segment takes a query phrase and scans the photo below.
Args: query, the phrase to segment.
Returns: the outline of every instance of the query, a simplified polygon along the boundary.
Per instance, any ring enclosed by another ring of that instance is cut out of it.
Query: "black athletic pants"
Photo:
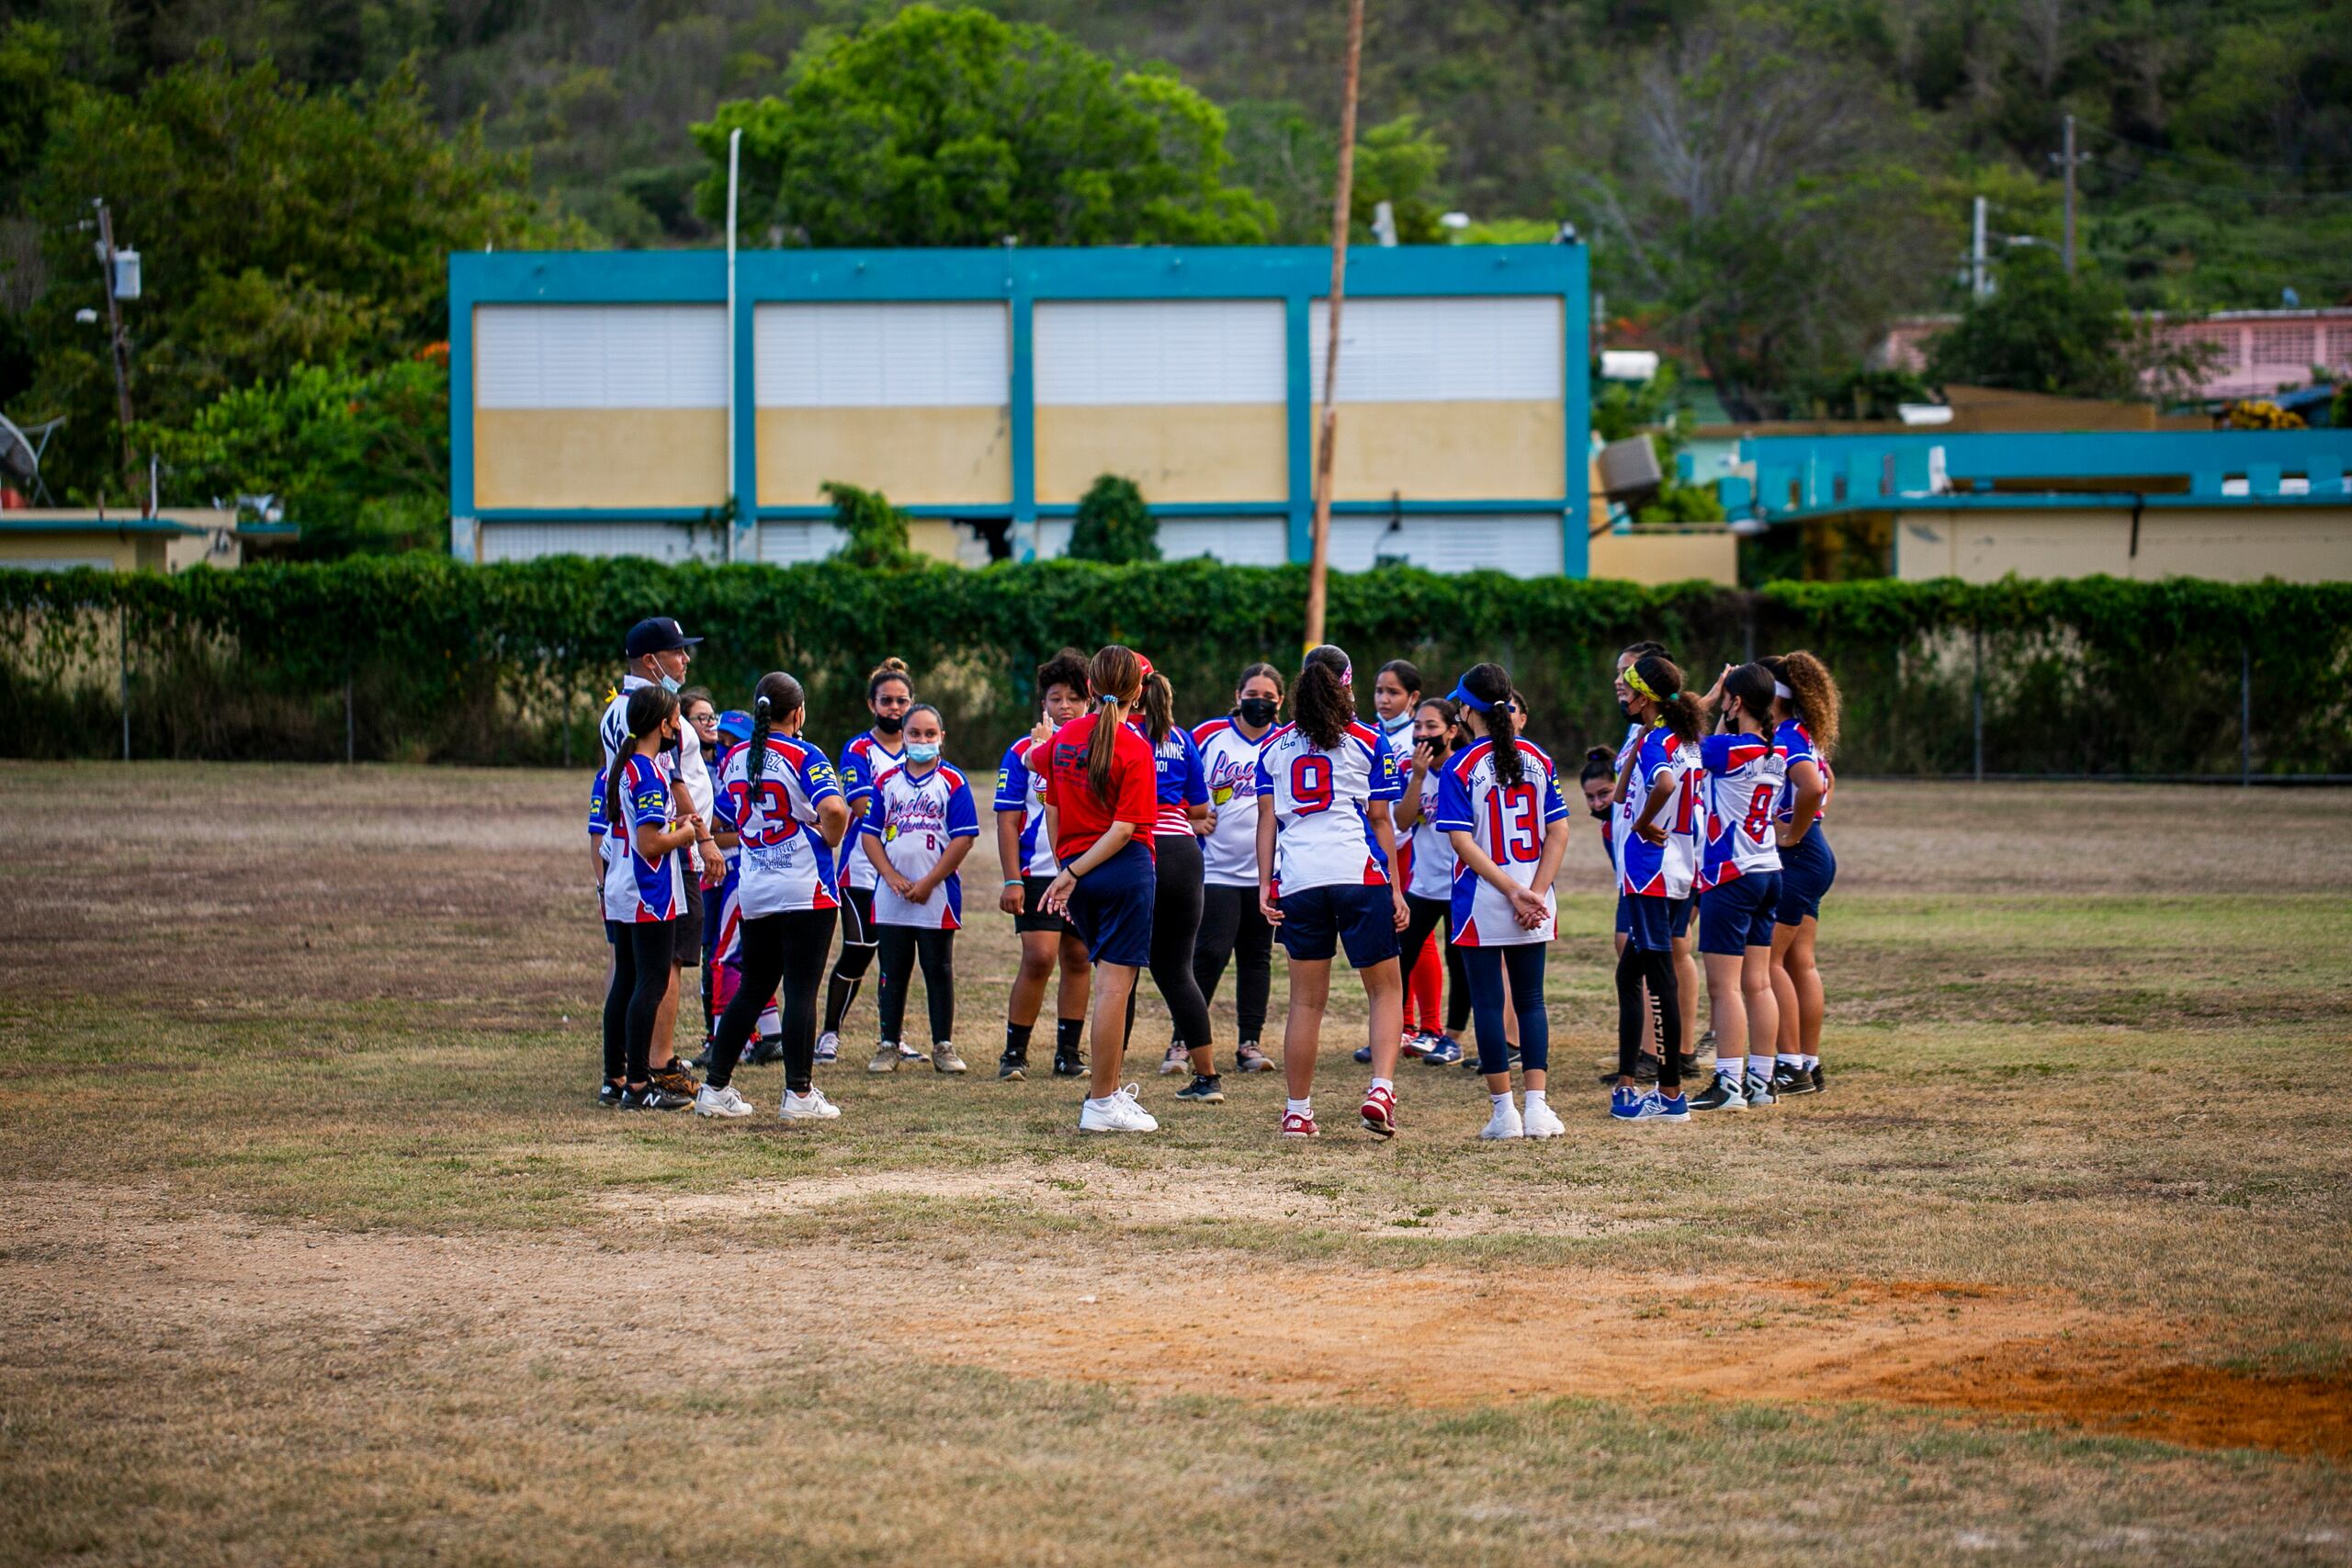
[[[605,1078],[640,1085],[649,1079],[650,1050],[659,1010],[673,973],[674,933],[673,921],[606,921],[613,938],[614,971],[604,1010],[604,1063]]]
[[[713,1041],[708,1083],[713,1088],[727,1088],[741,1052],[770,997],[781,990],[782,1041],[787,1088],[806,1095],[813,1086],[818,989],[830,953],[836,914],[831,908],[787,911],[743,920],[741,928],[739,987],[720,1018]]]
[[[840,918],[842,950],[829,984],[824,1011],[823,1032],[837,1033],[862,985],[863,977],[876,954],[876,931],[873,920],[874,888],[843,886]]]
[[[1671,1096],[1680,1085],[1679,1059],[1683,1044],[1679,1005],[1679,984],[1670,950],[1644,950],[1629,941],[1620,958],[1615,976],[1620,1006],[1619,1034],[1619,1071],[1622,1076],[1633,1076],[1641,1052],[1645,1009],[1643,995],[1645,985],[1655,1002],[1659,1037],[1659,1088]]]
[[[952,1042],[954,1023],[953,930],[884,925],[876,927],[881,974],[878,1005],[881,1040],[896,1044],[903,1040],[903,1027],[914,968],[919,959],[925,985],[932,1041],[934,1046]]]
[[[1193,977],[1205,1004],[1213,998],[1229,959],[1236,964],[1238,1041],[1257,1043],[1264,1026],[1269,998],[1273,931],[1259,907],[1257,887],[1208,885],[1203,890],[1203,913],[1192,956]]]
[[[1471,1021],[1473,1003],[1463,952],[1451,942],[1451,899],[1424,898],[1407,893],[1408,925],[1402,940],[1401,957],[1404,976],[1409,987],[1411,970],[1419,960],[1423,942],[1442,928],[1445,934],[1441,938],[1447,972],[1445,1022],[1448,1033],[1457,1036]]]
[[[1155,842],[1155,890],[1149,971],[1170,1012],[1175,1042],[1189,1048],[1205,1048],[1213,1043],[1206,999],[1194,973],[1194,950],[1204,917],[1204,864],[1199,840],[1188,833],[1158,836]],[[1128,1036],[1132,1040],[1136,994],[1131,990],[1127,1016]]]

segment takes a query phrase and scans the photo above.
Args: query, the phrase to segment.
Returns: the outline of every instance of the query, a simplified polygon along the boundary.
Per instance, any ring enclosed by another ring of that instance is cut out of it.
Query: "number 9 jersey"
[[[1435,828],[1441,832],[1464,831],[1513,881],[1531,887],[1541,862],[1547,826],[1567,817],[1551,758],[1538,747],[1523,740],[1517,741],[1521,778],[1509,785],[1498,780],[1491,740],[1481,740],[1446,761],[1439,785]],[[1556,921],[1555,897],[1548,888],[1544,896],[1546,919],[1532,931],[1518,925],[1507,897],[1457,859],[1452,886],[1452,942],[1473,947],[1546,943],[1555,939]]]
[[[1324,750],[1293,724],[1272,732],[1259,754],[1255,783],[1261,811],[1272,808],[1279,824],[1272,881],[1276,896],[1329,886],[1387,886],[1387,866],[1370,821],[1368,803],[1401,799],[1404,781],[1382,734],[1359,722],[1351,722],[1337,747]]]
[[[761,778],[752,782],[748,766],[755,750],[750,742],[736,747],[728,754],[715,790],[714,815],[718,828],[741,834],[737,907],[743,920],[783,912],[839,908],[839,891],[833,854],[816,829],[819,803],[842,795],[834,770],[822,750],[803,740],[770,733]]]

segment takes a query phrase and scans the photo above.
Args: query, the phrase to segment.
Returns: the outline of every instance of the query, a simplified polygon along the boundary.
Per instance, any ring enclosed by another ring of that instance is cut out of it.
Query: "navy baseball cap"
[[[628,632],[625,646],[625,656],[632,660],[652,653],[683,649],[697,645],[703,638],[685,636],[676,619],[666,617],[651,617],[638,622]]]
[[[753,726],[752,716],[744,711],[729,709],[721,713],[718,719],[718,728],[722,735],[735,741],[744,741],[750,739]]]

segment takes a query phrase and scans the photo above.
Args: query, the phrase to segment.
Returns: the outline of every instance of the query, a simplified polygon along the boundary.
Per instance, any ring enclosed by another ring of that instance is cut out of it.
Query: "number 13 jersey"
[[[1567,816],[1550,757],[1524,739],[1518,742],[1521,781],[1508,785],[1498,780],[1492,743],[1483,739],[1448,761],[1440,782],[1435,828],[1442,832],[1465,831],[1498,868],[1521,886],[1532,886],[1541,861],[1547,827]],[[1452,886],[1452,942],[1467,947],[1549,943],[1556,932],[1555,897],[1549,888],[1544,895],[1545,919],[1532,931],[1519,925],[1507,897],[1457,859]]]
[[[1259,755],[1255,784],[1261,810],[1273,809],[1278,825],[1272,881],[1276,896],[1329,886],[1387,886],[1386,861],[1370,823],[1369,803],[1402,798],[1403,779],[1383,735],[1360,722],[1351,722],[1337,747],[1324,749],[1294,725],[1272,731]]]

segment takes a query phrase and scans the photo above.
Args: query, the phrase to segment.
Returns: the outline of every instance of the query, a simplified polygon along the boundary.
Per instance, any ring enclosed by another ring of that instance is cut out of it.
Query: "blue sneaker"
[[[1421,1059],[1427,1064],[1439,1066],[1458,1065],[1464,1058],[1464,1049],[1461,1043],[1449,1037],[1442,1037],[1428,1046]]]
[[[1645,1091],[1636,1088],[1620,1085],[1612,1089],[1608,1111],[1612,1118],[1623,1120],[1635,1120],[1641,1117],[1645,1104],[1652,1097]]]
[[[1353,1055],[1353,1059],[1360,1064],[1369,1064],[1372,1059],[1371,1046],[1367,1045],[1357,1049]]]
[[[1657,1121],[1688,1122],[1690,1114],[1687,1098],[1679,1094],[1668,1098],[1653,1090],[1645,1092],[1621,1087],[1612,1093],[1611,1114],[1615,1119],[1630,1121]]]

